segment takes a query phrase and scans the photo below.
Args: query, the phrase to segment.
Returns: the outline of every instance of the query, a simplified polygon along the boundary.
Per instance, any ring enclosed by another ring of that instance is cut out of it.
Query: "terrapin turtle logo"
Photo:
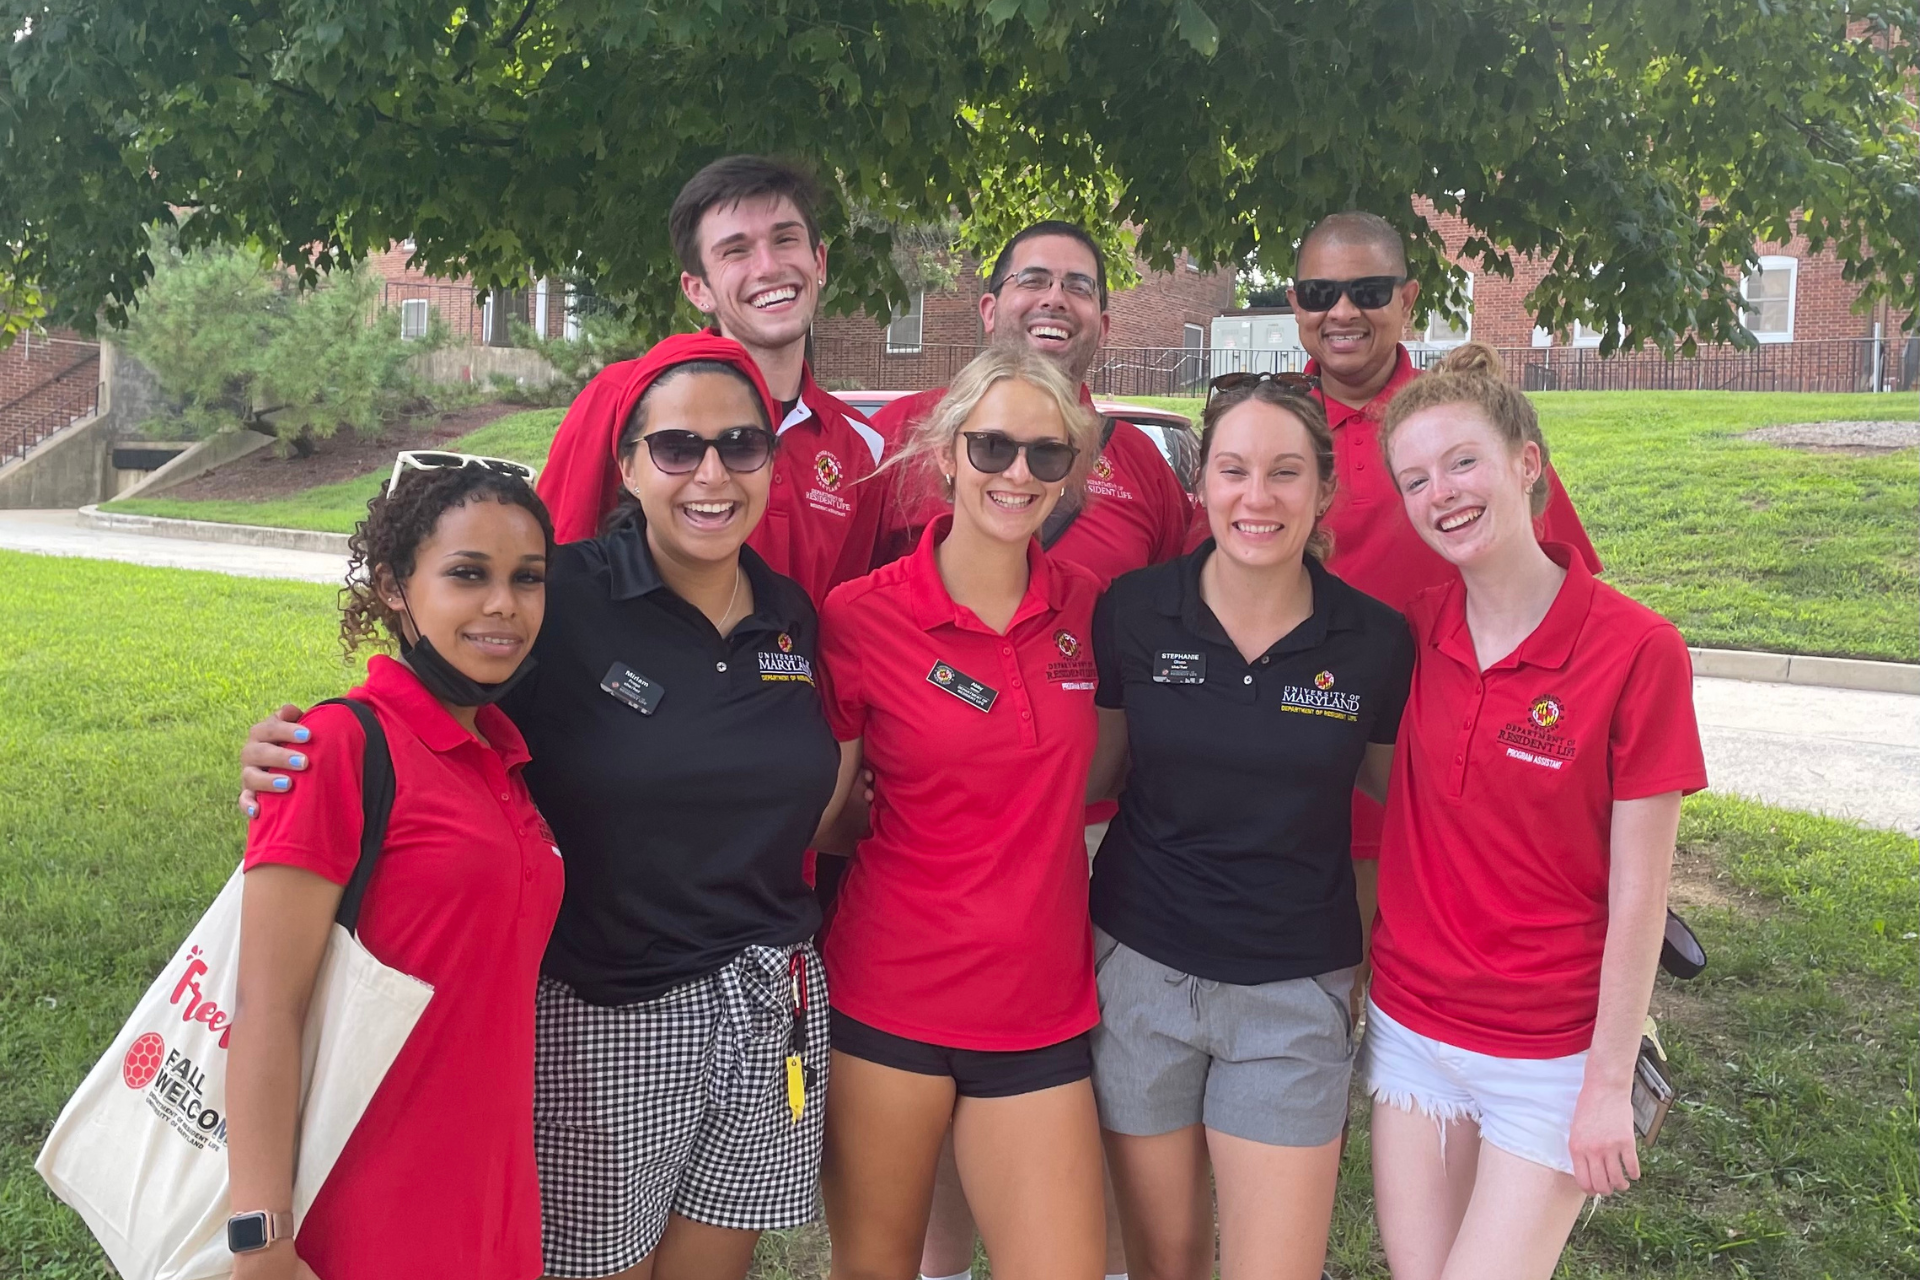
[[[778,648],[784,653],[791,653],[794,645],[790,634],[783,632],[778,635],[777,642]]]
[[[1068,659],[1076,658],[1080,651],[1080,643],[1071,633],[1065,630],[1057,631],[1054,639],[1057,647],[1062,656]]]
[[[841,465],[836,457],[831,452],[823,450],[816,455],[814,466],[817,478],[822,487],[829,492],[837,491],[840,486],[843,475]]]
[[[1111,481],[1113,477],[1113,467],[1104,453],[1097,458],[1093,468],[1093,475],[1098,479],[1104,481]]]
[[[1529,712],[1529,718],[1536,727],[1543,730],[1551,729],[1562,719],[1563,708],[1556,698],[1549,696],[1544,696],[1537,699],[1532,705]]]
[[[141,1035],[132,1044],[124,1057],[122,1071],[124,1083],[131,1089],[138,1090],[146,1088],[160,1072],[165,1056],[165,1043],[157,1033],[149,1032]]]
[[[1314,686],[1321,690],[1330,689],[1335,683],[1335,678],[1330,671],[1323,670],[1314,677]]]

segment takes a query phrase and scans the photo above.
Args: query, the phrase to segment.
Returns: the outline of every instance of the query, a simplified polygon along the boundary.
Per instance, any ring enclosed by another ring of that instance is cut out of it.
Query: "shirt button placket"
[[[1485,678],[1476,678],[1473,688],[1473,696],[1462,723],[1450,783],[1450,793],[1457,798],[1464,793],[1464,784],[1467,761],[1471,753],[1471,744],[1473,731],[1483,709],[1486,692]]]
[[[1034,723],[1032,702],[1021,673],[1019,658],[1013,645],[1004,643],[1001,647],[1001,658],[1002,668],[1012,695],[1019,707],[1020,734],[1022,746],[1037,747],[1037,735]]]

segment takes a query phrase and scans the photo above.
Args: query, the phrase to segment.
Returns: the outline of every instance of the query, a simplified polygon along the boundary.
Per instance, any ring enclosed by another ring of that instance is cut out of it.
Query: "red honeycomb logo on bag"
[[[158,1074],[165,1058],[165,1044],[158,1033],[148,1032],[138,1037],[128,1050],[123,1061],[123,1080],[129,1088],[136,1090],[144,1089]]]

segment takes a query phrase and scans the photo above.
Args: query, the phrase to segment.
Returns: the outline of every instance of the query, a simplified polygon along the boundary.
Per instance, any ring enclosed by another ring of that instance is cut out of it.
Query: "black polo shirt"
[[[723,639],[700,611],[674,594],[659,577],[639,522],[631,520],[601,538],[561,546],[549,570],[545,621],[533,651],[539,665],[502,703],[526,738],[532,757],[524,776],[565,860],[566,891],[542,968],[592,1004],[630,1005],[717,971],[748,945],[786,945],[808,939],[819,925],[818,909],[803,875],[803,854],[833,790],[840,758],[814,683],[817,617],[803,590],[746,547],[741,552],[756,611]],[[644,681],[621,685],[623,698],[602,687],[618,664]]]
[[[1200,595],[1200,570],[1215,546],[1211,540],[1189,555],[1120,577],[1100,603],[1093,622],[1100,708],[1125,709],[1132,765],[1118,811],[1095,860],[1091,892],[1092,919],[1112,936],[1158,962],[1201,978],[1248,985],[1320,974],[1355,965],[1361,960],[1361,936],[1351,861],[1350,804],[1355,778],[1368,743],[1393,743],[1410,684],[1414,648],[1401,615],[1307,559],[1313,594],[1313,614],[1249,665]]]

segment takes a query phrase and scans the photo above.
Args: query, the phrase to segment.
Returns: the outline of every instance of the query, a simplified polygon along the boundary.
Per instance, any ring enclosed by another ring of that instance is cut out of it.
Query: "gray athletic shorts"
[[[1257,985],[1239,985],[1196,978],[1155,962],[1096,928],[1095,954],[1101,1021],[1092,1034],[1093,1082],[1102,1127],[1123,1135],[1154,1136],[1197,1124],[1240,1138],[1275,1146],[1316,1147],[1338,1138],[1346,1119],[1354,1053],[1349,1001],[1354,969]]]

